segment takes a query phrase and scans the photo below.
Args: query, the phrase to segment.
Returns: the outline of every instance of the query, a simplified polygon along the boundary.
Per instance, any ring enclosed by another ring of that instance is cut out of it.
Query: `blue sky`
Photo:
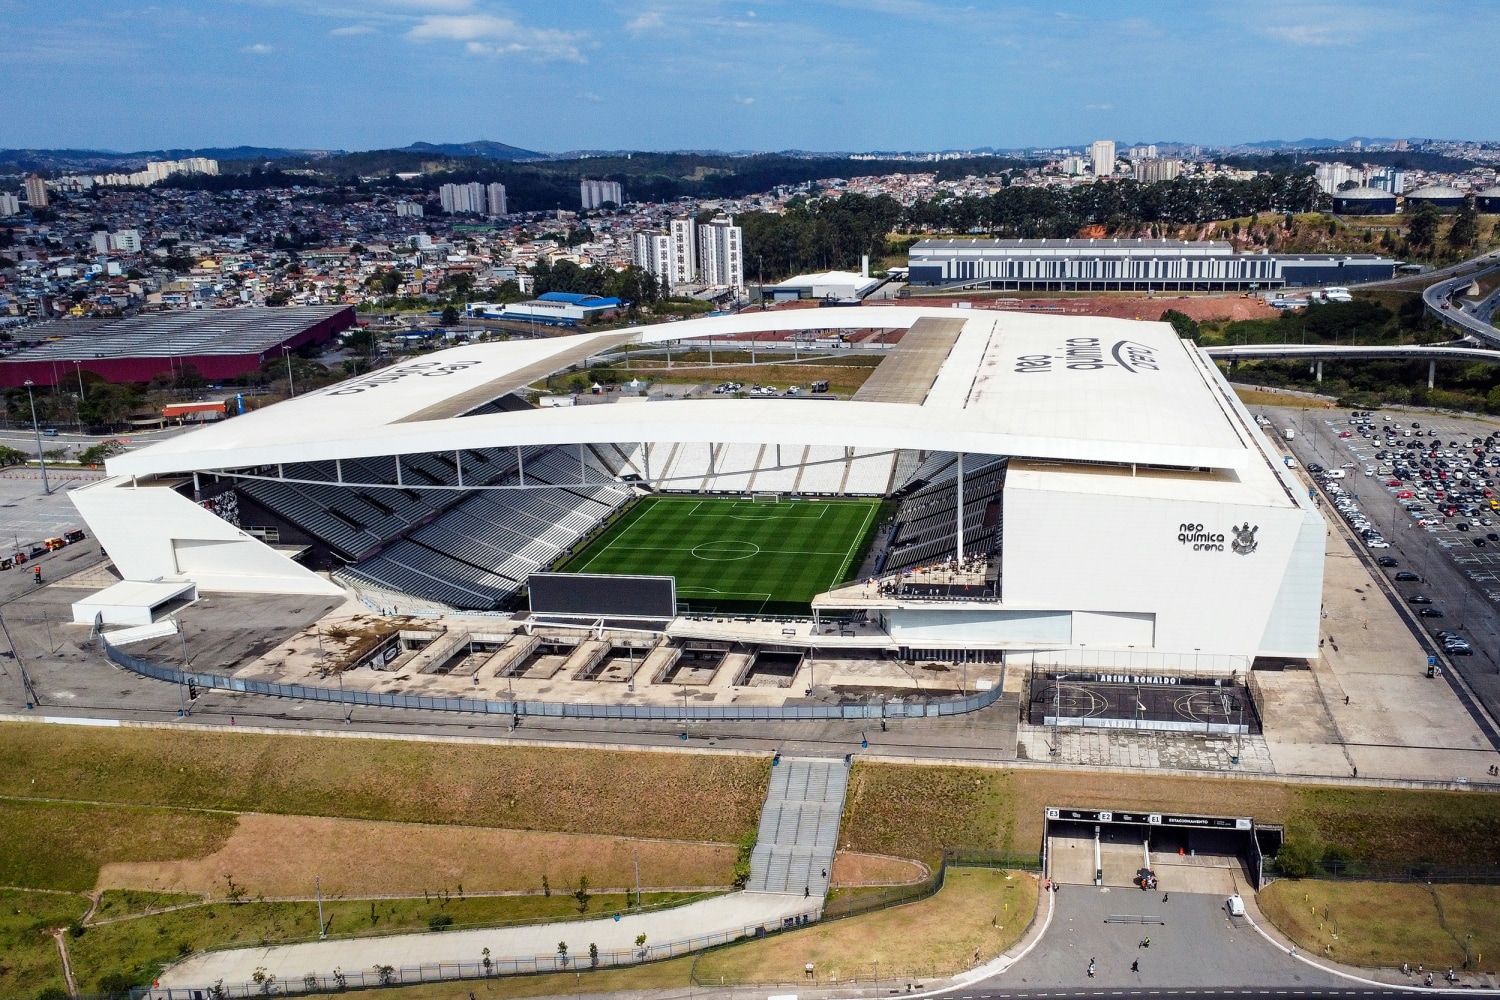
[[[581,148],[890,150],[1057,145],[1105,138],[1219,143],[1314,136],[1500,137],[1492,0],[1093,0],[941,2],[937,0],[275,0],[0,0],[0,83],[7,97],[0,146],[136,149],[244,144],[356,149],[487,138],[550,152]]]

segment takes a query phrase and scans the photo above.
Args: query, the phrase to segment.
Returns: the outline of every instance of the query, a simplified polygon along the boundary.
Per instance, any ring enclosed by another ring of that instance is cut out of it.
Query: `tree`
[[[589,947],[590,965],[596,968],[598,965],[598,959],[599,951],[596,943],[590,943]]]
[[[1456,250],[1464,250],[1474,245],[1478,239],[1478,212],[1475,200],[1472,195],[1465,199],[1465,203],[1458,213],[1447,235],[1447,243]]]
[[[558,941],[557,950],[558,959],[560,964],[566,965],[568,958],[568,944],[564,941]]]
[[[580,876],[578,887],[572,894],[578,910],[580,914],[587,912],[591,899],[588,889],[589,884],[586,876]]]
[[[443,309],[440,319],[440,325],[448,327],[456,326],[460,320],[460,316],[456,307],[450,304]]]
[[[1175,309],[1168,309],[1160,316],[1160,321],[1168,323],[1172,326],[1179,337],[1191,340],[1196,343],[1200,340],[1201,328],[1198,322],[1185,314]]]
[[[1441,219],[1441,214],[1437,208],[1430,203],[1424,201],[1412,212],[1408,225],[1409,240],[1415,246],[1429,248],[1435,244],[1437,233]]]

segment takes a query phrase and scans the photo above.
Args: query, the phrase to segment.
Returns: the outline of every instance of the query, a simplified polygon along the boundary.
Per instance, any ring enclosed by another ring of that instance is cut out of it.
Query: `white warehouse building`
[[[359,594],[382,606],[505,610],[526,581],[645,493],[887,497],[892,513],[857,574],[813,598],[810,613],[862,621],[850,635],[817,635],[820,649],[849,644],[898,656],[1017,656],[1047,662],[1205,673],[1242,672],[1258,657],[1317,657],[1325,523],[1211,361],[1162,323],[922,307],[857,307],[748,313],[572,336],[468,345],[408,361],[107,460],[109,478],[69,494],[126,581],[190,582],[203,592]],[[894,344],[863,386],[848,399],[708,397],[536,408],[526,400],[529,386],[589,365],[616,347],[759,333],[885,329]],[[970,583],[955,588],[910,585],[937,564],[968,571]],[[265,542],[311,551],[307,566]]]

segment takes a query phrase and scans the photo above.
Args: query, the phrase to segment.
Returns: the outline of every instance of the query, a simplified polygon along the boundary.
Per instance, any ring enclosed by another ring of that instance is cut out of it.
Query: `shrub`
[[[438,912],[429,917],[428,922],[429,929],[433,931],[441,931],[453,924],[453,917],[449,914],[445,912]]]

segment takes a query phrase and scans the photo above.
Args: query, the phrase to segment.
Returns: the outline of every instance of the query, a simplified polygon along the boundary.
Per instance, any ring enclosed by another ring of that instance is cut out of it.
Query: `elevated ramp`
[[[857,401],[923,405],[967,320],[925,317],[916,321],[904,334],[851,399]]]
[[[746,888],[751,891],[800,895],[821,900],[826,894],[835,853],[848,779],[848,768],[842,760],[785,758],[774,769],[760,821],[757,843],[751,858],[751,876]]]

